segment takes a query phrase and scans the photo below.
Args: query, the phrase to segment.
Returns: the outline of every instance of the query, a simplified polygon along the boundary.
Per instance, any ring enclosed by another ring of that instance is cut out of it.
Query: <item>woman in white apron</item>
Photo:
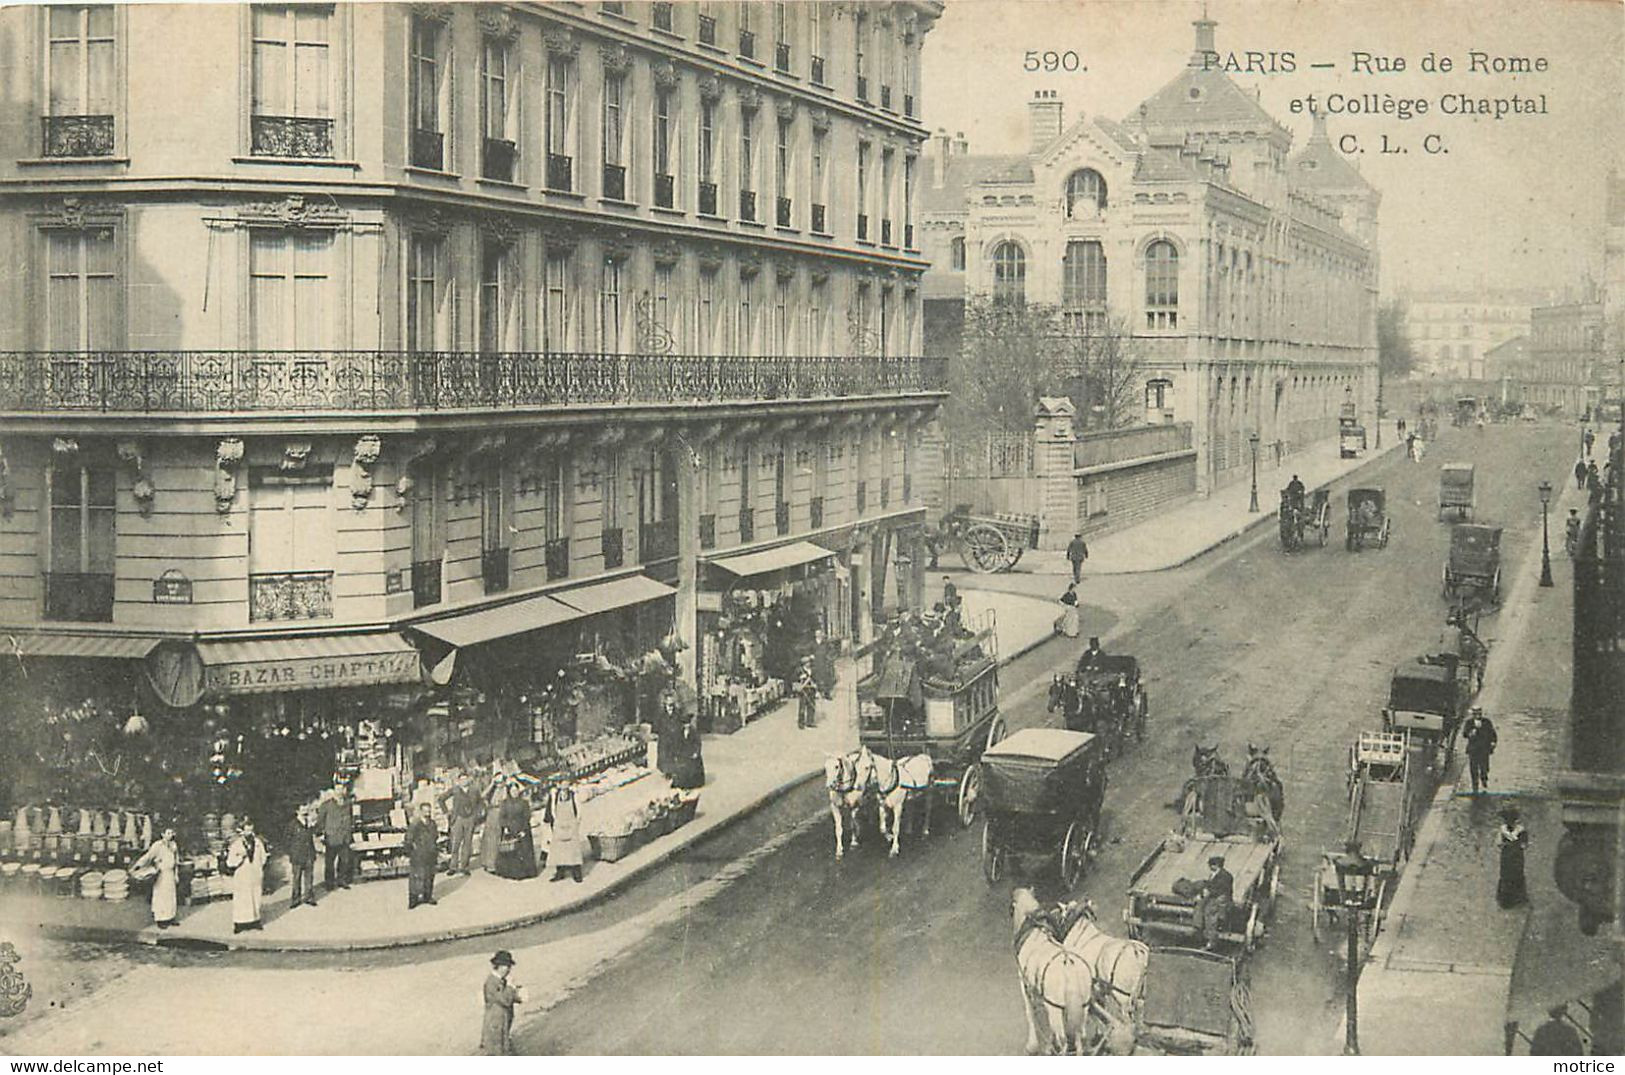
[[[550,827],[549,864],[554,867],[553,881],[562,880],[568,870],[578,884],[583,881],[581,839],[581,831],[578,808],[573,791],[568,785],[559,784],[548,795],[545,819]]]
[[[1069,638],[1079,637],[1081,628],[1076,583],[1070,583],[1067,590],[1059,600],[1063,607],[1061,615],[1055,620],[1054,627],[1056,633]]]
[[[232,871],[232,912],[234,933],[262,929],[262,908],[264,871],[267,852],[265,844],[256,835],[252,820],[244,818],[240,832],[232,841],[227,852],[227,868]]]
[[[177,918],[178,854],[175,829],[171,826],[164,826],[161,836],[131,867],[130,874],[138,878],[149,877],[153,879],[151,910],[155,925],[162,930],[174,926]]]

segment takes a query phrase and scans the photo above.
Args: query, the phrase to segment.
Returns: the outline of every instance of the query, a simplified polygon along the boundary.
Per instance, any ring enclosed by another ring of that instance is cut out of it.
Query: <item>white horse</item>
[[[860,825],[857,812],[863,801],[871,774],[860,770],[861,751],[854,751],[841,755],[827,755],[825,764],[826,786],[831,814],[834,820],[835,857],[842,860],[849,830],[851,847],[858,847]]]
[[[1062,941],[1063,945],[1086,960],[1096,981],[1095,1007],[1107,1024],[1107,1050],[1114,1055],[1128,1055],[1134,1047],[1135,1023],[1143,1001],[1150,948],[1141,941],[1111,936],[1098,926],[1095,906],[1091,900],[1067,905],[1063,909],[1068,916],[1075,916]]]
[[[914,798],[924,798],[923,835],[930,836],[932,761],[929,755],[919,754],[895,760],[870,752],[865,746],[860,748],[858,766],[870,776],[867,785],[876,792],[882,837],[890,839],[889,857],[897,857],[900,851],[899,844],[905,807]]]
[[[1095,988],[1095,979],[1085,958],[1062,945],[1049,931],[1047,917],[1031,890],[1020,886],[1013,892],[1012,911],[1015,953],[1029,1031],[1025,1049],[1030,1056],[1041,1051],[1040,1025],[1044,1032],[1043,1051],[1052,1055],[1068,1053],[1082,1056],[1086,1050],[1089,1009]]]

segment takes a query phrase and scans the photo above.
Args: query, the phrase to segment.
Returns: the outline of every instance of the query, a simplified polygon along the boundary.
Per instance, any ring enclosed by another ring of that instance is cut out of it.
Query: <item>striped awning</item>
[[[574,608],[585,614],[593,614],[631,606],[675,594],[674,588],[640,574],[636,574],[554,594],[557,600]]]
[[[333,634],[277,639],[235,640],[199,643],[198,650],[204,664],[206,689],[213,694],[266,693],[373,685],[417,683],[421,681],[421,660],[417,649],[402,636],[391,631],[360,634]]]
[[[412,625],[413,630],[456,648],[471,646],[564,623],[591,615],[626,607],[675,594],[674,589],[639,573],[568,590],[537,595],[512,603]]]
[[[69,657],[138,660],[144,659],[160,640],[155,636],[100,634],[91,635],[69,634],[17,634],[4,635],[3,646],[16,657]]]
[[[791,543],[764,550],[715,558],[708,561],[714,566],[741,578],[745,578],[826,559],[835,555],[832,551],[805,541]]]

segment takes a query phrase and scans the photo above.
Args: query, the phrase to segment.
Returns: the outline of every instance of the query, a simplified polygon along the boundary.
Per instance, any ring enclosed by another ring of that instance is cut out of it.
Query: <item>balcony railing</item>
[[[810,527],[815,530],[820,529],[824,526],[824,497],[816,496],[809,501],[809,519]]]
[[[296,158],[329,159],[334,156],[334,121],[330,118],[253,115],[251,119],[251,151],[252,155]]]
[[[782,73],[789,73],[791,69],[792,51],[790,44],[782,41],[776,43],[775,52],[775,70]]]
[[[654,204],[661,208],[673,208],[675,187],[674,176],[667,174],[655,174],[654,179]]]
[[[486,179],[513,183],[517,158],[517,145],[513,141],[487,137],[483,143],[483,152],[482,175]]]
[[[860,240],[867,240],[869,231],[869,218],[867,214],[859,213],[857,216],[857,238]]]
[[[616,569],[624,565],[624,533],[622,528],[616,527],[602,530],[601,535],[601,550],[605,570]]]
[[[880,91],[880,103],[882,108],[889,109],[892,107],[892,87],[888,85],[882,84]]]
[[[754,524],[754,509],[747,507],[739,509],[738,518],[739,539],[743,543],[753,541],[755,537]]]
[[[716,46],[716,21],[714,16],[698,15],[698,39],[702,44]]]
[[[626,201],[626,168],[622,165],[605,162],[603,166],[602,185],[602,194],[605,199],[616,201]]]
[[[792,199],[785,197],[777,197],[776,202],[776,223],[778,227],[787,228],[791,227],[792,217]]]
[[[738,54],[745,58],[755,58],[755,33],[749,30],[740,30],[738,41]]]
[[[755,222],[757,218],[756,213],[756,192],[749,190],[740,190],[739,195],[739,216],[742,221]]]
[[[91,157],[112,156],[115,150],[115,120],[113,115],[59,115],[42,117],[42,157]]]
[[[333,571],[254,574],[249,576],[249,614],[251,622],[324,619],[333,617]]]
[[[559,537],[548,540],[544,546],[544,554],[546,577],[549,582],[568,578],[570,565],[569,537]]]
[[[860,480],[856,483],[855,496],[855,510],[860,515],[864,513],[867,509],[867,484],[865,480]]]
[[[815,55],[811,57],[810,68],[810,76],[813,83],[821,85],[825,85],[825,57]]]
[[[880,240],[883,245],[891,245],[892,239],[892,221],[884,218],[881,221],[881,238]]]
[[[113,574],[47,572],[44,576],[44,619],[52,621],[93,622],[111,622],[113,617],[114,593],[114,578]]]
[[[0,352],[0,412],[121,414],[251,412],[263,413],[472,411],[531,407],[738,402],[943,392],[947,387],[947,360],[913,356],[725,356],[512,352],[259,352],[146,351],[140,352]]]
[[[881,479],[879,495],[880,501],[880,505],[882,509],[889,507],[890,501],[890,495],[891,479],[887,477]]]
[[[439,603],[442,599],[442,561],[438,559],[413,562],[411,566],[411,580],[414,608],[422,607]]]
[[[551,190],[573,192],[573,157],[566,155],[550,153],[547,155],[546,178],[546,187]]]
[[[698,184],[698,211],[701,215],[714,216],[718,215],[718,188],[716,182],[701,180]]]
[[[910,118],[914,118],[916,114],[915,111],[915,97],[911,94],[904,94],[904,115]]]
[[[827,228],[826,205],[814,203],[811,207],[811,218],[810,225],[813,232],[827,235]]]
[[[778,501],[775,505],[775,529],[778,536],[785,536],[789,534],[791,529],[790,514],[790,504],[785,501]]]
[[[673,2],[662,2],[656,1],[652,6],[652,23],[655,28],[667,32],[672,32],[674,28],[673,15]]]
[[[677,520],[673,518],[663,520],[643,523],[639,529],[639,562],[645,564],[677,555],[678,545]]]
[[[856,96],[858,100],[867,103],[868,99],[868,80],[865,76],[859,75],[856,78]]]
[[[504,547],[482,549],[481,562],[481,573],[485,592],[489,594],[504,592],[510,587],[510,550]]]
[[[444,170],[444,136],[442,132],[414,128],[411,145],[411,162],[414,167],[433,170]]]
[[[706,513],[698,516],[699,542],[701,550],[714,548],[716,544],[716,517],[714,513]]]

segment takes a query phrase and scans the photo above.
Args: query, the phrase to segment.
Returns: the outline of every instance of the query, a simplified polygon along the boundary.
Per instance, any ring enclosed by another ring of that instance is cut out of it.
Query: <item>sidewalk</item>
[[[549,881],[550,871],[531,881],[510,881],[480,872],[466,878],[436,878],[437,903],[407,912],[405,879],[361,882],[346,890],[321,892],[318,907],[290,910],[286,883],[265,897],[265,929],[244,935],[232,933],[230,900],[218,900],[183,912],[180,925],[164,932],[152,927],[145,900],[137,898],[115,904],[20,891],[15,884],[0,890],[0,921],[39,928],[45,935],[62,939],[283,951],[371,949],[415,945],[500,932],[571,913],[603,901],[666,861],[793,790],[822,776],[824,756],[856,747],[854,661],[842,659],[835,702],[824,703],[819,726],[807,732],[796,727],[796,704],[789,700],[732,735],[706,735],[703,748],[707,775],[695,820],[615,863],[588,861],[583,883]],[[1052,637],[1053,603],[1017,595],[977,592],[964,595],[968,611],[978,616],[990,608],[996,613],[999,655],[1006,663]],[[590,831],[594,821],[646,800],[667,787],[666,777],[653,773],[583,805],[583,831]]]
[[[1567,563],[1553,563],[1556,587],[1538,588],[1540,545],[1535,541],[1521,563],[1507,566],[1516,582],[1501,614],[1503,623],[1478,702],[1495,723],[1500,741],[1491,765],[1492,794],[1474,797],[1460,750],[1456,782],[1441,785],[1359,984],[1360,1040],[1365,1055],[1503,1055],[1506,1022],[1517,1019],[1528,1034],[1544,1019],[1547,1006],[1582,995],[1618,974],[1606,936],[1583,939],[1574,924],[1575,910],[1556,890],[1551,867],[1562,828],[1549,781],[1566,756],[1572,593]],[[1532,909],[1502,910],[1495,901],[1499,857],[1493,841],[1501,806],[1517,804],[1532,838],[1525,869]],[[1546,928],[1536,946],[1526,936],[1534,920],[1567,919]],[[1551,513],[1560,519],[1579,495],[1570,486]],[[1515,966],[1523,987],[1514,996]]]
[[[1383,422],[1381,450],[1373,447],[1362,457],[1341,459],[1336,437],[1317,443],[1299,455],[1289,457],[1279,466],[1261,456],[1259,474],[1259,512],[1249,512],[1251,480],[1237,481],[1204,498],[1195,498],[1140,523],[1089,540],[1090,556],[1083,570],[1084,576],[1143,573],[1178,567],[1212,549],[1274,519],[1279,505],[1279,490],[1296,473],[1310,491],[1345,476],[1404,445],[1391,422]],[[1070,567],[1061,550],[1034,550],[1024,555],[1020,570],[1044,574],[1070,574]]]

